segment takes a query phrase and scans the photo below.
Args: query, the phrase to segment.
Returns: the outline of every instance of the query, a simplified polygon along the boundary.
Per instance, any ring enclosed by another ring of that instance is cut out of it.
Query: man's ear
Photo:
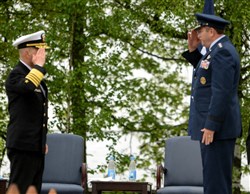
[[[215,29],[211,27],[209,28],[209,32],[211,35],[215,35]]]

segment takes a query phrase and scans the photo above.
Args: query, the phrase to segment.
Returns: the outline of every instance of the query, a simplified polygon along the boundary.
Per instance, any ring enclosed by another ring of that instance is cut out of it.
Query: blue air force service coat
[[[190,53],[187,51],[183,53],[183,57],[187,59],[192,64],[194,68],[192,86],[190,104],[190,110],[188,131],[192,139],[201,141],[202,135],[201,129],[206,128],[215,131],[214,139],[226,139],[235,138],[241,136],[241,119],[239,102],[238,97],[238,86],[240,75],[240,58],[235,48],[230,41],[227,36],[226,36],[221,39],[203,56],[198,50],[198,49]]]
[[[10,118],[7,130],[7,148],[16,149],[26,151],[34,151],[44,153],[45,149],[46,138],[47,130],[47,118],[48,120],[47,111],[48,107],[47,92],[47,88],[45,84],[42,80],[45,73],[45,69],[37,65],[31,70],[30,70],[23,64],[20,61],[15,68],[11,71],[7,79],[5,84],[8,101],[8,109]]]

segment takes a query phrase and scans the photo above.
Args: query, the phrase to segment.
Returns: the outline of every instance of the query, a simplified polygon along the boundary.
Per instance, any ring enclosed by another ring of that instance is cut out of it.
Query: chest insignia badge
[[[207,84],[206,83],[206,78],[205,77],[201,77],[200,79],[200,83],[203,85]]]
[[[210,62],[207,60],[202,60],[201,63],[200,67],[206,70],[210,67],[209,66]]]

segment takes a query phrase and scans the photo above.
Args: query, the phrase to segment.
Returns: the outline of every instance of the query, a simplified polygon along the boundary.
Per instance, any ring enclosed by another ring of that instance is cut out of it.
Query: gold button
[[[200,83],[203,85],[207,84],[206,83],[206,78],[205,77],[201,77],[200,79]]]
[[[44,127],[47,125],[43,124],[43,128]]]

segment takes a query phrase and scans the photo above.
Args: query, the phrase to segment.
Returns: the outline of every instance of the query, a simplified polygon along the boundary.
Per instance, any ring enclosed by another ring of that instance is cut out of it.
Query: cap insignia
[[[45,34],[44,33],[42,34],[41,35],[42,42],[45,42]]]

